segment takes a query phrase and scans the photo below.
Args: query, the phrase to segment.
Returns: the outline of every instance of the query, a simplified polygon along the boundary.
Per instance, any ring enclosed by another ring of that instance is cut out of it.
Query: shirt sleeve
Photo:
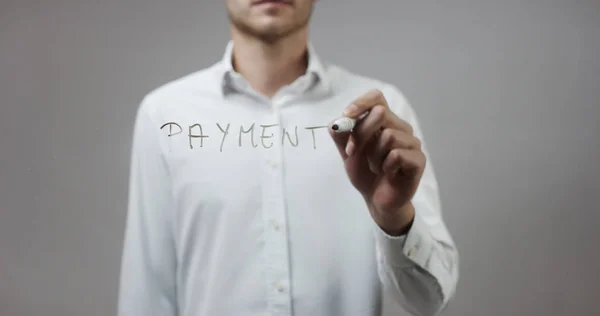
[[[176,316],[176,259],[172,225],[174,221],[170,213],[172,202],[168,169],[161,150],[159,135],[159,125],[154,124],[151,119],[150,106],[146,100],[139,106],[134,125],[130,169],[128,206],[122,257],[118,302],[118,316]]]
[[[406,101],[404,97],[394,86],[391,92],[385,95],[392,110],[413,127],[414,133],[421,141],[423,150],[427,157],[427,163],[418,188],[412,200],[415,211],[415,216],[412,226],[406,235],[397,237],[386,234],[378,225],[374,224],[375,234],[378,272],[384,288],[393,297],[409,312],[415,315],[437,315],[443,310],[454,295],[458,279],[458,252],[454,242],[442,218],[438,185],[431,160],[425,147],[425,143],[414,111]]]

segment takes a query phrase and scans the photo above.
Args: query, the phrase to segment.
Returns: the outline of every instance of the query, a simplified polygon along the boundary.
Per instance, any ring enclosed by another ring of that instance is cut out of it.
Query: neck
[[[299,77],[306,73],[307,65],[307,31],[300,31],[295,33],[274,43],[266,43],[258,39],[247,36],[235,30],[232,31],[232,38],[234,42],[233,51],[233,68],[247,80],[254,90],[268,97],[272,97],[280,88],[293,82]]]

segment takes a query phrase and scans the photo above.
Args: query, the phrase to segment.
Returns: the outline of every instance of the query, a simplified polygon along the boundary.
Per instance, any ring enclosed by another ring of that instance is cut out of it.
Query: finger
[[[399,129],[404,130],[409,134],[413,134],[413,129],[411,125],[397,116],[392,112],[386,99],[381,90],[377,89],[372,89],[355,100],[344,110],[343,115],[352,118],[357,118],[362,114],[377,106],[383,106],[388,110],[389,120],[386,122],[391,126],[385,126],[388,127],[394,126]]]
[[[400,148],[421,150],[422,146],[421,142],[418,138],[413,135],[408,134],[404,131],[391,128],[387,128],[382,131],[377,143],[375,150],[379,152],[388,152],[396,148]]]
[[[412,126],[406,121],[400,118],[392,112],[390,110],[390,116],[385,120],[389,123],[384,127],[392,127],[401,130],[410,135],[414,135],[414,130]]]
[[[426,158],[423,152],[418,150],[413,150],[405,148],[396,148],[389,152],[383,163],[382,168],[383,172],[388,176],[395,177],[400,172],[404,175],[410,178],[415,178],[420,176],[425,168]]]
[[[407,134],[403,131],[390,128],[387,128],[382,131],[380,136],[379,136],[375,147],[370,155],[370,158],[374,163],[378,171],[383,163],[383,162],[391,151],[397,148],[401,148],[415,150],[421,150],[421,143],[419,139],[412,135]]]
[[[364,147],[365,152],[373,152],[375,147],[377,146],[377,140],[376,138],[372,138]],[[379,172],[375,163],[369,156],[365,156],[367,161],[367,164],[369,168],[374,174],[378,174]]]
[[[343,115],[345,116],[354,118],[359,116],[364,113],[369,112],[365,117],[358,120],[357,126],[372,114],[370,112],[376,111],[380,111],[377,109],[381,108],[383,109],[382,114],[385,116],[380,118],[380,123],[381,121],[383,127],[391,127],[405,131],[407,133],[412,135],[414,131],[413,127],[406,121],[398,117],[387,105],[379,104],[372,104],[374,105],[365,106],[361,107],[358,111],[358,115],[354,115],[354,113],[349,114],[345,111]],[[350,111],[352,111],[353,105],[352,103],[346,110],[351,109]],[[359,128],[356,126],[355,130]]]
[[[413,135],[413,129],[407,122],[399,118],[387,108],[378,104],[370,110],[366,117],[359,121],[354,129],[353,134],[357,141],[356,145],[356,150],[360,152],[368,141],[376,134],[381,132],[381,130],[388,128],[400,130],[409,135]]]
[[[343,114],[344,116],[352,118],[356,118],[365,112],[378,105],[388,108],[388,104],[382,92],[378,89],[374,89],[369,91],[353,101],[345,110]]]
[[[361,152],[365,146],[375,135],[375,134],[380,132],[383,127],[384,127],[387,115],[386,114],[387,110],[384,106],[378,105],[371,109],[367,116],[358,122],[352,133],[353,135],[353,140],[355,140],[355,144],[356,152]]]

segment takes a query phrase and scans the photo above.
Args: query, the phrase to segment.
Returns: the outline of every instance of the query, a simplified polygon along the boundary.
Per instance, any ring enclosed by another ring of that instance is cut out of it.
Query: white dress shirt
[[[354,74],[340,67],[323,63],[309,44],[309,65],[307,73],[269,99],[254,91],[246,80],[233,70],[231,61],[233,45],[230,41],[221,62],[166,84],[146,95],[138,110],[133,137],[128,212],[123,252],[118,311],[118,316],[223,316],[234,315],[367,316],[380,314],[383,293],[392,297],[409,313],[417,315],[434,315],[444,308],[454,293],[458,277],[458,253],[442,218],[437,183],[431,161],[427,165],[413,201],[416,213],[413,225],[406,236],[390,237],[374,222],[360,194],[351,184],[344,169],[343,162],[326,127],[354,99],[373,88],[381,89],[395,113],[413,126],[416,136],[423,140],[414,111],[398,89],[387,83]]]

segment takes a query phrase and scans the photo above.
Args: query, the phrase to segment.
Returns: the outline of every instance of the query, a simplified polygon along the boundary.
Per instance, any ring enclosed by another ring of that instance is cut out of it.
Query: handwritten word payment
[[[277,124],[261,125],[254,123],[246,126],[242,125],[237,125],[216,123],[215,125],[210,125],[212,131],[208,131],[207,125],[202,125],[197,123],[188,126],[186,131],[190,149],[197,147],[203,147],[205,141],[209,141],[215,138],[220,142],[220,151],[222,151],[226,142],[230,142],[236,141],[238,147],[247,146],[251,146],[255,148],[260,146],[266,149],[271,148],[278,140],[282,146],[288,145],[294,147],[298,147],[301,143],[301,139],[308,139],[311,146],[315,149],[317,148],[317,138],[314,133],[320,129],[327,129],[328,125],[320,126],[307,126],[299,129],[297,125],[290,129],[288,129]],[[184,136],[184,128],[179,124],[175,122],[167,122],[160,127],[160,129],[166,131],[168,137],[180,136]],[[281,135],[277,138],[274,132],[281,131]],[[254,136],[258,133],[258,139]]]

